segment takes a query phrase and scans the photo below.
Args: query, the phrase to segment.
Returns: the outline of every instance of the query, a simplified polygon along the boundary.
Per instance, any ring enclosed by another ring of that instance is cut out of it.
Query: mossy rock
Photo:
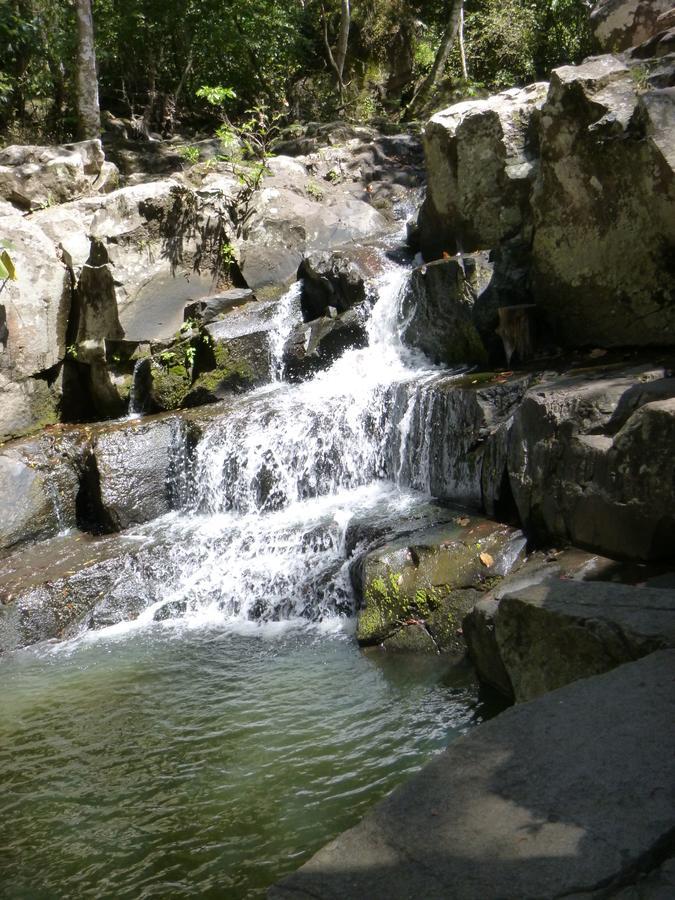
[[[439,644],[448,649],[458,649],[457,633],[463,616],[476,600],[474,593],[489,589],[524,556],[525,541],[521,533],[512,528],[477,517],[472,518],[460,516],[457,524],[441,525],[410,537],[393,542],[367,554],[353,570],[355,586],[362,599],[363,606],[357,621],[357,640],[364,645],[381,643],[402,626],[420,620],[433,626],[432,634]]]
[[[182,365],[173,365],[167,368],[160,363],[154,362],[152,368],[152,389],[151,394],[153,403],[159,410],[174,410],[182,406],[191,387],[191,379],[188,370]]]
[[[439,649],[433,637],[423,624],[413,623],[399,629],[384,641],[383,646],[387,651],[395,652],[438,653]]]
[[[462,633],[462,622],[464,618],[484,595],[483,591],[471,588],[452,591],[442,598],[438,606],[426,620],[426,627],[440,651],[447,652],[463,652],[467,649]]]

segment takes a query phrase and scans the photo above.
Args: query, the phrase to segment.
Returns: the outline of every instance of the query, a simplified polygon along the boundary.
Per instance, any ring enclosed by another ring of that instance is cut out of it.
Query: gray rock
[[[577,66],[557,69],[552,73],[549,93],[541,114],[541,160],[532,199],[534,234],[532,253],[533,296],[557,341],[570,346],[600,346],[669,345],[675,343],[675,168],[675,94],[672,89],[652,89],[644,72],[613,56],[601,56]]]
[[[499,656],[507,672],[517,701],[526,701],[576,680],[605,672],[625,662],[630,662],[656,650],[675,647],[675,591],[607,583],[552,580],[539,585],[510,592],[500,600],[494,621]]]
[[[422,252],[427,260],[440,258],[443,252],[470,251],[493,248],[502,241],[521,232],[530,219],[529,197],[536,168],[536,127],[539,111],[546,97],[547,84],[539,83],[520,89],[513,88],[483,100],[461,102],[433,116],[425,128],[425,149],[428,178],[427,196],[420,214]]]
[[[0,151],[0,199],[6,200],[23,210],[38,209],[96,193],[105,186],[113,171],[109,166],[103,179],[100,178],[105,158],[100,140],[90,140],[77,143],[54,147],[26,146],[13,145]]]
[[[509,479],[520,519],[529,535],[540,541],[563,540],[613,557],[638,559],[672,559],[675,545],[674,490],[672,442],[675,438],[675,398],[645,403],[624,419],[644,388],[638,386],[658,381],[662,371],[644,368],[589,378],[586,374],[549,380],[529,391],[515,414],[509,442]]]
[[[0,219],[0,232],[11,237],[11,254],[17,270],[17,281],[6,281],[0,299],[0,398],[0,441],[24,434],[37,424],[48,424],[57,420],[59,398],[58,391],[51,392],[46,381],[63,359],[66,351],[66,333],[71,305],[71,282],[69,272],[58,258],[56,246],[35,224],[21,217],[13,215]]]
[[[339,312],[344,312],[351,307],[366,300],[366,292],[364,278],[355,264],[342,253],[325,251],[311,253],[303,259],[298,270],[298,278],[303,280],[301,300],[303,313],[306,321],[310,321],[325,315],[327,307],[333,307]]]
[[[471,659],[482,682],[491,686],[510,700],[514,699],[514,693],[510,678],[502,660],[497,642],[495,621],[499,605],[499,601],[491,592],[476,603],[462,621],[462,631]]]
[[[614,52],[634,46],[646,40],[657,32],[660,27],[659,17],[671,8],[673,0],[599,0],[593,7],[591,14],[591,22],[595,36],[603,50]]]
[[[234,288],[215,295],[206,297],[187,305],[184,310],[184,321],[195,319],[203,324],[209,324],[239,306],[256,299],[251,289],[245,288]]]
[[[179,454],[185,451],[185,435],[179,418],[172,417],[125,423],[102,430],[94,437],[92,449],[93,463],[90,488],[99,508],[98,514],[105,530],[118,531],[131,525],[148,521],[169,511],[172,507],[172,476]]]
[[[490,373],[477,373],[459,377],[443,376],[422,385],[403,385],[396,389],[392,415],[399,420],[413,405],[408,425],[408,434],[401,450],[393,460],[392,472],[405,484],[431,493],[436,498],[484,511],[489,515],[507,519],[513,514],[512,501],[507,474],[507,460],[512,418],[531,382],[531,376],[523,375],[505,377]]]
[[[242,240],[236,241],[240,254],[240,266],[247,284],[255,290],[266,286],[287,284],[295,274],[304,256],[313,250],[328,250],[347,242],[367,239],[384,233],[392,227],[372,206],[346,192],[328,192],[321,202],[302,195],[286,187],[265,184],[253,197]]]
[[[25,460],[19,452],[9,450],[0,454],[0,549],[10,547],[19,542],[52,534],[57,530],[57,522],[53,503],[48,493],[42,474]]]
[[[459,365],[486,364],[487,354],[473,319],[473,312],[476,296],[473,287],[466,277],[463,264],[454,259],[442,259],[416,268],[412,273],[402,305],[402,315],[406,324],[402,335],[405,342],[424,352],[433,362],[452,366]]]
[[[121,536],[100,538],[74,533],[23,548],[3,560],[3,570],[0,576],[0,653],[15,650],[43,641],[67,637],[83,629],[104,627],[135,617],[141,609],[158,598],[148,594],[148,580],[143,576],[158,556],[152,541],[141,542]]]
[[[270,889],[270,900],[341,900],[348,897],[367,897],[371,900],[421,896],[427,900],[486,900],[531,900],[596,892],[607,897],[660,864],[659,850],[666,847],[675,826],[673,795],[675,788],[675,680],[675,651],[661,651],[607,674],[583,680],[505,712],[455,741],[449,748],[372,810],[359,824],[327,845],[299,870]]]
[[[325,316],[303,324],[299,324],[292,330],[284,348],[284,375],[292,380],[307,377],[319,370],[328,367],[349,348],[367,346],[366,315],[364,309],[354,308],[334,317]]]

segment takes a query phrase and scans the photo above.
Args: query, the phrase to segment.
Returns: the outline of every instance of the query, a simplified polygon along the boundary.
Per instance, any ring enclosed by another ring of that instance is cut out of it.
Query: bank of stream
[[[407,269],[390,263],[374,285],[377,298],[368,326],[369,347],[347,351],[330,369],[299,385],[276,383],[227,405],[208,425],[191,461],[179,467],[185,508],[125,534],[119,541],[140,547],[128,575],[125,599],[103,596],[84,626],[63,644],[45,643],[4,657],[0,665],[3,688],[0,719],[5,897],[261,896],[266,886],[296,867],[325,841],[356,822],[369,806],[458,735],[488,716],[472,675],[442,657],[418,658],[359,651],[353,636],[354,601],[349,575],[349,558],[374,525],[426,513],[425,462],[417,389],[440,373],[400,341],[400,305]],[[409,398],[392,417],[391,388],[410,384]]]

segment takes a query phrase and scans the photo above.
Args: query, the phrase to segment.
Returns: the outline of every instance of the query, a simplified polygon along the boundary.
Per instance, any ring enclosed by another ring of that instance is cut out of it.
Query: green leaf
[[[0,254],[0,278],[14,280],[16,280],[16,271],[15,266],[7,250],[3,250]]]

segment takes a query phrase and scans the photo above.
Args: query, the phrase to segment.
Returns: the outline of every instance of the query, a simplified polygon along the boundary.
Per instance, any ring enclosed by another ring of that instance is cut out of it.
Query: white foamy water
[[[300,384],[276,382],[223,404],[223,411],[209,420],[189,468],[186,486],[180,487],[185,509],[136,530],[151,542],[128,565],[144,596],[139,616],[101,630],[108,637],[162,621],[166,627],[192,627],[274,621],[328,623],[345,620],[354,612],[349,566],[357,547],[345,545],[348,532],[373,519],[395,521],[428,501],[431,444],[429,432],[434,393],[426,389],[442,372],[402,342],[401,301],[410,272],[392,263],[370,286],[376,299],[368,324],[368,347],[349,350],[328,369]],[[277,380],[282,369],[283,349],[297,315],[301,286],[296,285],[280,300],[270,345]]]

